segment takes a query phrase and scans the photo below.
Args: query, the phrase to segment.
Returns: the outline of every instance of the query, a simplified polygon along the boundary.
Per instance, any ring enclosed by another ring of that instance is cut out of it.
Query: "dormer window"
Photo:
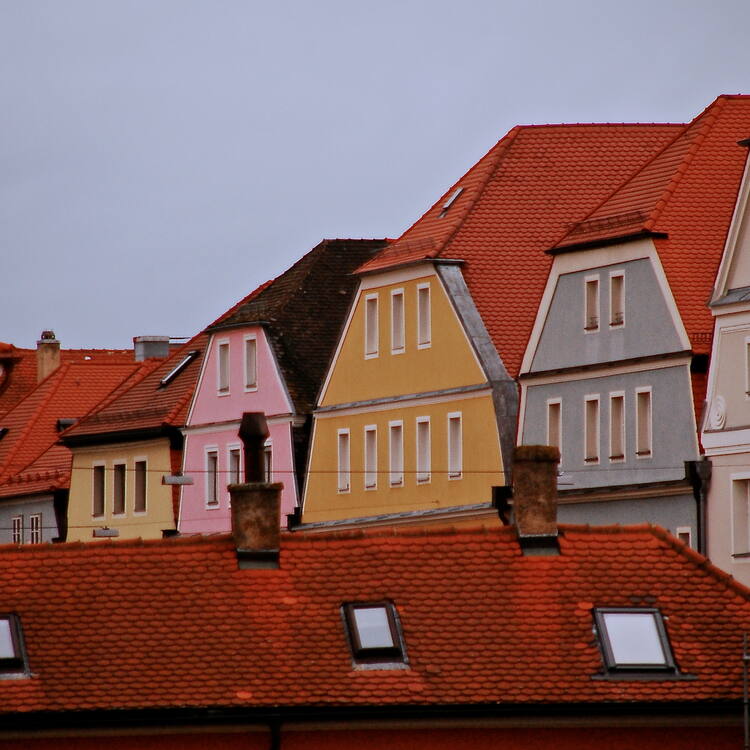
[[[356,661],[362,663],[396,663],[405,661],[403,642],[395,607],[389,602],[376,602],[372,603],[353,603],[345,604],[343,610],[353,656]]]
[[[5,675],[11,675],[26,672],[25,653],[19,619],[16,615],[8,614],[1,614],[0,619],[0,678]]]
[[[658,609],[612,608],[602,608],[594,610],[595,624],[606,669],[610,672],[628,673],[639,672],[675,672],[676,668],[667,636],[662,616]]]

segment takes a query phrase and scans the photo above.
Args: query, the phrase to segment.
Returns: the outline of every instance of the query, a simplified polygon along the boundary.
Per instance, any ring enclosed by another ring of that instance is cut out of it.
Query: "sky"
[[[397,237],[514,125],[565,122],[686,122],[722,93],[750,93],[750,47],[745,40],[749,7],[746,0],[628,0],[554,0],[518,2],[474,0],[335,0],[258,2],[247,0],[0,0],[0,340],[32,348],[43,329],[53,329],[64,347],[129,347],[136,335],[192,336],[265,280],[277,276],[322,239],[336,237]]]

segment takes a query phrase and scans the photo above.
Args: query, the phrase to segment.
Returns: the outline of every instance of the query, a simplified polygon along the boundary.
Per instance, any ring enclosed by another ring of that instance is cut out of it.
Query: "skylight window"
[[[159,388],[164,387],[177,377],[187,366],[192,361],[198,356],[199,352],[198,350],[192,350],[164,377],[159,381]]]
[[[442,206],[441,212],[439,216],[441,218],[445,216],[452,205],[462,193],[464,189],[463,187],[458,187],[447,199]]]
[[[628,672],[675,671],[675,665],[661,614],[657,609],[637,609],[614,608],[594,610],[595,620],[606,668],[612,672]]]
[[[386,663],[403,662],[405,658],[398,620],[393,605],[388,602],[378,602],[376,603],[352,603],[344,605],[344,613],[352,652],[356,661],[364,663]]]
[[[26,671],[25,662],[25,657],[19,621],[15,615],[0,615],[0,675]]]

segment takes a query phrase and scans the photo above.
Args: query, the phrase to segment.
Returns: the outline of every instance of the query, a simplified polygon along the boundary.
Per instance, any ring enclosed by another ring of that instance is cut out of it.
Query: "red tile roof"
[[[319,535],[283,534],[279,570],[239,570],[231,538],[224,536],[93,544],[34,545],[0,548],[0,601],[2,611],[16,613],[22,622],[32,677],[0,681],[0,713],[193,707],[204,709],[278,707],[407,706],[589,704],[739,702],[742,694],[741,639],[750,626],[750,592],[661,529],[647,527],[561,527],[560,556],[522,557],[513,529],[364,532]],[[680,671],[695,678],[680,680],[592,680],[604,668],[593,632],[592,607],[612,607],[657,607],[665,617],[669,639]],[[354,670],[340,611],[343,602],[392,600],[399,612],[410,668]]]
[[[543,253],[566,233],[573,223],[580,221],[683,130],[683,125],[628,124],[519,126],[513,129],[435,203],[410,229],[358,270],[373,272],[429,258],[463,259],[464,274],[476,305],[511,376],[517,375],[550,267],[550,259]],[[458,187],[465,188],[442,217],[444,203]]]

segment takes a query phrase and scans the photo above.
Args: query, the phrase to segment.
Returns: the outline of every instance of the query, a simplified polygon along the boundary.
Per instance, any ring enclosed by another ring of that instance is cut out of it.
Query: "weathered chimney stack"
[[[37,382],[41,382],[59,367],[60,363],[60,342],[56,339],[54,331],[50,330],[44,330],[41,334],[40,338],[37,342]]]
[[[169,336],[149,336],[146,335],[133,337],[134,351],[134,356],[136,361],[143,361],[151,358],[164,359],[170,354],[169,344],[170,340]]]
[[[513,473],[513,504],[514,520],[524,554],[556,554],[558,550],[557,537],[557,467],[560,457],[559,451],[555,446],[519,446],[515,449]]]

